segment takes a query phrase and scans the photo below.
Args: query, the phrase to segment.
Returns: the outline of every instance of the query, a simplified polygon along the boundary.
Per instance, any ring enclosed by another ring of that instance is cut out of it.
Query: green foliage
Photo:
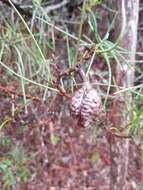
[[[140,105],[143,100],[142,96],[141,98],[140,96],[137,101],[135,101],[137,102],[133,104],[132,109],[130,112],[131,112],[131,121],[128,127],[130,133],[136,136],[143,138],[143,131],[142,133],[143,125],[143,110],[141,105]]]
[[[4,159],[6,160],[1,161],[0,165],[0,169],[3,173],[4,172],[8,169],[8,167],[12,165],[12,161],[8,159]]]
[[[3,186],[3,190],[5,189],[8,190],[14,185],[16,184],[16,180],[13,172],[12,171],[12,160],[8,159],[4,159],[4,160],[0,162],[0,172],[2,175],[2,180],[4,184]]]
[[[4,190],[8,190],[15,186],[17,186],[16,185],[18,181],[23,182],[27,182],[30,176],[30,172],[28,168],[26,166],[29,159],[28,158],[26,154],[26,153],[23,148],[16,146],[17,147],[13,147],[12,151],[4,154],[1,161],[0,162],[0,174],[2,175],[3,189]],[[6,145],[4,144],[3,144],[4,146]],[[8,142],[8,139],[7,140]]]
[[[1,138],[0,143],[1,146],[5,148],[9,147],[11,143],[11,141],[8,137],[4,136],[6,137]]]
[[[12,170],[8,168],[3,172],[4,174],[2,178],[3,183],[4,181],[3,190],[8,190],[12,188],[16,183],[15,178],[12,171],[10,171]]]
[[[42,0],[32,0],[32,3],[37,6],[37,5],[40,6],[42,2]]]

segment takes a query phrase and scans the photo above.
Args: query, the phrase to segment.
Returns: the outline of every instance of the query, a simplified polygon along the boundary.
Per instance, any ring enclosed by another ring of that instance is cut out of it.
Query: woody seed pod
[[[72,116],[77,118],[80,124],[84,126],[85,127],[87,127],[92,121],[96,121],[99,117],[102,112],[102,102],[101,98],[96,89],[95,89],[91,86],[89,82],[84,80],[86,82],[84,82],[82,87],[74,93],[73,97],[72,97],[70,106],[71,114]]]

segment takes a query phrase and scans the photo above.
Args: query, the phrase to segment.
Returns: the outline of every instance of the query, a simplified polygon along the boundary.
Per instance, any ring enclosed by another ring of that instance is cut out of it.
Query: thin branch
[[[0,92],[2,92],[9,96],[14,95],[18,97],[23,97],[23,94],[17,93],[16,91],[12,90],[8,87],[7,87],[0,85]],[[33,100],[41,101],[39,97],[28,95],[26,95],[26,98]]]

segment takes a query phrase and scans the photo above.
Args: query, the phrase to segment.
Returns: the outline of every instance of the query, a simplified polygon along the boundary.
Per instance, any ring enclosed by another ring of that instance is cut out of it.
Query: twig
[[[5,93],[10,96],[12,95],[10,94],[14,94],[14,95],[19,97],[23,97],[23,95],[19,93],[16,92],[16,91],[8,89],[7,87],[4,87],[0,85],[0,91],[1,91]],[[26,95],[26,97],[32,100],[36,100],[41,101],[40,98],[29,95]]]
[[[59,74],[58,75],[56,79],[56,80],[53,81],[53,83],[54,87],[58,89],[61,95],[65,96],[67,98],[71,98],[70,94],[69,94],[60,86],[60,82],[62,78],[70,76],[74,73],[79,73],[79,74],[82,78],[83,76],[81,72],[81,68],[84,63],[85,65],[85,62],[89,59],[90,59],[94,52],[96,52],[96,51],[98,47],[96,45],[90,49],[86,49],[82,56],[78,62],[73,68],[67,69],[62,72]],[[83,77],[82,79],[84,79]]]
[[[128,135],[118,132],[120,133],[114,132],[112,130],[117,128],[109,128],[105,127],[106,132],[113,136],[120,138],[131,138],[133,137]]]

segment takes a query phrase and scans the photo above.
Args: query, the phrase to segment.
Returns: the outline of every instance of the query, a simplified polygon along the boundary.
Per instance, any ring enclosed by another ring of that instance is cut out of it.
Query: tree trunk
[[[121,12],[121,5],[124,1],[126,12],[126,24],[124,37],[121,39],[120,46],[130,52],[126,57],[127,62],[121,63],[120,65],[116,63],[116,64],[112,71],[113,73],[115,84],[119,86],[128,87],[133,86],[134,80],[134,65],[136,52],[137,36],[138,19],[139,11],[139,0],[119,0],[115,1],[116,6],[119,13]],[[126,190],[133,189],[131,180],[128,176],[129,156],[129,152],[130,140],[122,138],[110,137],[111,149],[111,157],[112,161],[111,172],[111,190]],[[112,122],[114,127],[125,127],[129,121],[129,115],[130,107],[132,100],[131,94],[128,92],[119,94],[113,102],[111,109],[112,118]],[[115,31],[115,35],[118,37],[122,22],[121,14],[118,14],[116,22]]]

